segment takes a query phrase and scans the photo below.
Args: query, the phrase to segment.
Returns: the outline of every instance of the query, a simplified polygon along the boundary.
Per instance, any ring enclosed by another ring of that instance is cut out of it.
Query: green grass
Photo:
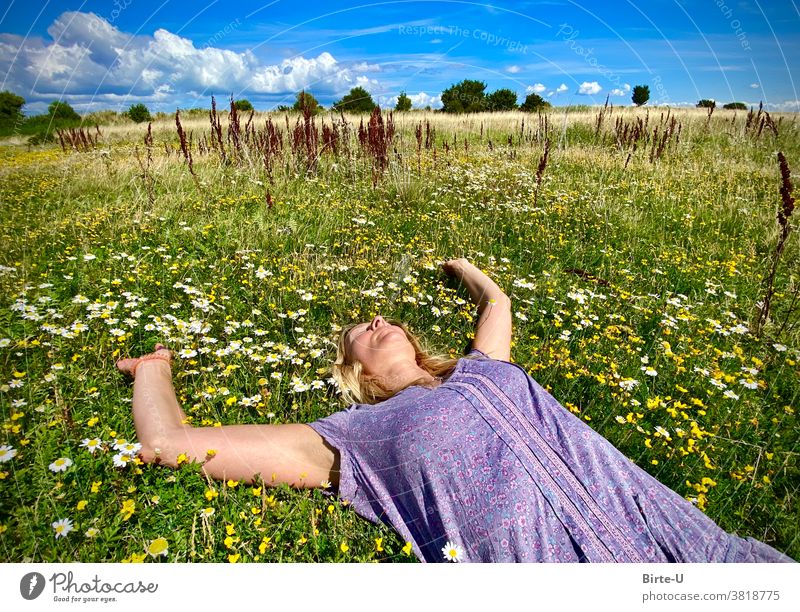
[[[140,561],[152,540],[167,538],[169,561],[414,561],[392,529],[368,523],[325,492],[208,482],[196,464],[172,470],[148,464],[114,468],[110,448],[91,454],[79,445],[84,438],[134,439],[129,386],[112,366],[116,357],[149,352],[156,341],[200,353],[175,364],[175,386],[194,424],[307,422],[344,408],[325,380],[337,327],[379,313],[405,320],[437,350],[460,355],[476,319],[466,293],[438,272],[436,262],[465,255],[492,276],[514,301],[514,360],[637,464],[695,503],[726,530],[758,538],[800,560],[797,423],[800,358],[796,312],[779,335],[797,279],[798,238],[792,233],[778,270],[772,322],[761,339],[750,332],[777,235],[778,173],[774,151],[783,150],[793,168],[800,168],[797,128],[785,119],[780,137],[751,138],[725,116],[705,127],[705,112],[686,111],[681,141],[653,164],[642,146],[624,169],[627,153],[594,136],[594,116],[570,117],[566,131],[555,113],[551,161],[536,196],[535,174],[542,146],[527,141],[510,151],[504,142],[518,126],[494,127],[480,139],[474,116],[450,153],[423,151],[419,173],[413,133],[403,133],[404,146],[376,187],[360,152],[345,160],[324,155],[313,177],[288,153],[278,165],[271,185],[260,163],[221,166],[215,157],[195,154],[196,182],[174,151],[174,132],[157,128],[150,188],[134,155],[146,128],[140,127],[93,152],[63,154],[59,148],[0,147],[0,241],[0,413],[4,427],[0,440],[18,453],[0,466],[0,546],[5,561]],[[51,523],[70,518],[75,530],[57,540]],[[452,142],[454,120],[448,117],[436,137]],[[291,392],[293,377],[324,388]],[[74,463],[57,474],[47,467],[60,456]],[[582,277],[568,269],[583,269],[601,282]],[[264,202],[267,188],[276,203],[270,210]],[[86,329],[68,332],[75,321]]]

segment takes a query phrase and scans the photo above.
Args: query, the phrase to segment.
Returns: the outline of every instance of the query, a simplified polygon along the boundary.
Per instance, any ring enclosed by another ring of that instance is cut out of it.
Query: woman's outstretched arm
[[[179,404],[173,387],[170,364],[166,360],[153,359],[138,363],[135,368],[133,412],[138,441],[142,444],[141,457],[145,462],[156,462],[173,467],[178,466],[178,458],[182,453],[188,460],[202,463],[204,472],[215,479],[229,479],[255,482],[259,476],[266,484],[275,485],[285,482],[291,486],[301,488],[319,488],[326,480],[337,488],[339,477],[339,453],[310,427],[304,424],[264,425],[236,425],[217,427],[194,427],[185,423],[185,416]]]
[[[477,306],[479,318],[476,324],[475,336],[472,346],[495,359],[509,361],[512,333],[511,300],[493,280],[466,259],[461,258],[449,261],[442,266],[446,273],[459,279],[467,288],[473,301]]]

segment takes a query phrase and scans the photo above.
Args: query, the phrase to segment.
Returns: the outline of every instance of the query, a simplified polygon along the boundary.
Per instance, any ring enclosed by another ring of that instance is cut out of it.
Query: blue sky
[[[248,98],[261,110],[292,102],[299,89],[311,90],[326,106],[357,85],[365,86],[383,106],[392,105],[398,93],[405,89],[416,106],[440,107],[440,91],[465,77],[483,80],[489,90],[506,87],[517,91],[520,103],[529,92],[536,92],[556,104],[602,104],[608,95],[614,104],[629,104],[632,85],[649,84],[652,104],[689,105],[701,98],[756,103],[762,100],[773,110],[799,110],[800,7],[798,0],[778,1],[697,0],[545,1],[480,3],[463,1],[323,2],[201,0],[197,2],[127,0],[22,2],[15,0],[4,9],[0,23],[0,89],[9,89],[27,98],[26,113],[42,112],[50,100],[64,98],[81,111],[109,108],[122,111],[134,102],[145,102],[153,111],[209,105],[210,96]]]

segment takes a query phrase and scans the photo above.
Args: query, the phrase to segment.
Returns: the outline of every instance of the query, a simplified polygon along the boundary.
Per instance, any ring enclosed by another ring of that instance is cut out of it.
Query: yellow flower
[[[411,542],[406,542],[402,549],[402,552],[407,555],[410,555],[412,551],[412,546]]]
[[[177,456],[176,463],[178,467],[184,463],[188,462],[188,458],[186,454],[184,453],[181,453]]]
[[[234,535],[235,533],[235,529],[234,525],[230,524],[227,524],[226,527],[226,531],[227,535]]]
[[[210,501],[218,497],[218,492],[212,489],[209,489],[205,491],[205,496],[208,501]]]
[[[153,557],[160,556],[166,556],[168,553],[168,543],[166,539],[161,537],[152,541],[145,551]]]
[[[376,548],[376,552],[381,552],[385,550],[382,546],[382,538],[375,538]]]
[[[77,503],[76,507],[78,511],[81,511],[85,509],[88,503],[86,500],[81,500]]]
[[[99,492],[100,486],[102,485],[102,481],[93,481],[91,487],[91,493],[95,494]]]
[[[99,418],[97,417],[91,417],[87,422],[87,426],[92,427],[93,427],[99,422]]]
[[[235,488],[237,485],[238,487],[239,482],[235,480],[231,480],[229,479],[226,484],[230,488]]]
[[[138,553],[132,553],[130,559],[129,563],[143,563],[146,557],[146,553],[136,554]]]
[[[210,449],[206,451],[206,457],[211,458],[212,458],[217,455],[217,451],[213,449]]]
[[[258,488],[253,488],[251,489],[252,495],[257,497],[261,495],[262,489],[261,487],[256,487]]]
[[[229,554],[228,557],[228,562],[231,563],[236,563],[239,561],[240,555],[239,553],[235,554]]]
[[[132,515],[135,511],[135,503],[133,500],[127,499],[123,502],[120,512],[123,516],[123,520],[126,521],[130,519]]]
[[[340,549],[342,553],[345,553],[349,550],[349,546],[345,543],[347,542],[342,542],[340,545]]]
[[[271,538],[265,536],[259,545],[259,552],[264,555],[265,550],[269,547],[271,539]]]

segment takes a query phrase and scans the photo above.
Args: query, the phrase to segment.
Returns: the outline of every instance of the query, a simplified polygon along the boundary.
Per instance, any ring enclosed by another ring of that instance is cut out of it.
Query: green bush
[[[25,102],[24,98],[9,91],[4,91],[0,93],[0,127],[13,127],[21,122],[23,118],[21,109]]]
[[[442,105],[443,103],[442,111],[451,113],[480,112],[486,110],[486,99],[485,92],[486,84],[481,81],[466,79],[444,90],[441,95]]]
[[[632,101],[635,105],[640,106],[646,104],[649,99],[650,94],[649,85],[635,85],[632,91]]]
[[[747,105],[742,102],[732,102],[724,105],[723,108],[730,110],[747,110]]]
[[[517,109],[517,93],[510,89],[504,88],[503,89],[499,89],[487,95],[486,100],[486,108],[490,111],[507,111]]]
[[[313,115],[321,112],[324,110],[315,97],[309,92],[305,92],[304,90],[298,93],[291,110],[303,112],[306,107]]]
[[[254,107],[250,101],[246,99],[235,100],[234,104],[235,108],[239,111],[246,112],[253,111]]]
[[[126,113],[128,117],[132,120],[137,123],[141,123],[145,121],[151,121],[152,118],[148,109],[143,103],[138,103],[131,106]]]
[[[370,94],[363,87],[354,87],[340,100],[334,103],[333,110],[341,110],[347,112],[371,112],[377,105],[373,100]]]
[[[713,100],[709,99],[700,99],[696,105],[697,108],[715,108],[717,103]]]
[[[524,102],[520,107],[520,110],[527,112],[536,112],[548,108],[552,105],[537,93],[529,93]]]
[[[399,95],[396,103],[395,110],[400,111],[409,111],[412,107],[412,103],[410,99],[403,90]]]
[[[48,107],[48,114],[52,119],[57,120],[80,121],[81,117],[66,101],[53,101]]]

